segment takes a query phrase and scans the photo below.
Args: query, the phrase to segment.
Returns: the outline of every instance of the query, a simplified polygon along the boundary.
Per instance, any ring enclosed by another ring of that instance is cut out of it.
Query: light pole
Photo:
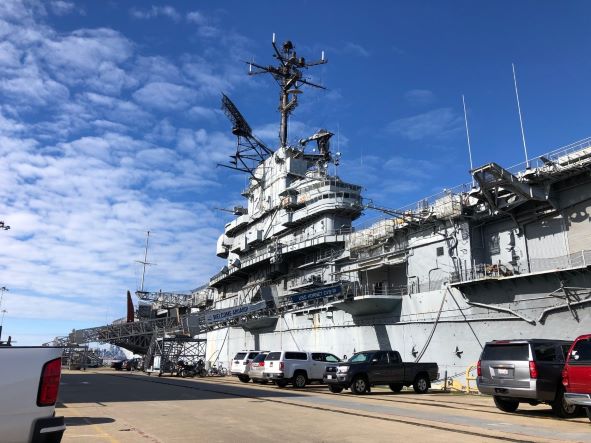
[[[7,313],[7,311],[8,310],[4,309],[1,311],[2,315],[0,319],[0,341],[2,337],[2,335],[3,321],[5,313]]]
[[[0,288],[0,309],[2,306],[4,293],[9,289],[4,286],[3,286],[1,287]]]

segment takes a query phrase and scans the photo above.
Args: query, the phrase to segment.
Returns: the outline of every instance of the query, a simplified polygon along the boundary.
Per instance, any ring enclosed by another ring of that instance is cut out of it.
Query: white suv
[[[322,381],[327,366],[332,365],[341,361],[339,358],[332,354],[324,352],[284,351],[270,352],[265,359],[264,375],[266,379],[274,381],[278,387],[284,387],[291,382],[295,388],[303,388],[308,383],[312,381]]]
[[[237,376],[239,380],[245,383],[249,382],[250,378],[248,372],[250,368],[250,364],[255,357],[263,351],[255,350],[245,350],[237,353],[231,363],[230,373],[234,376]]]

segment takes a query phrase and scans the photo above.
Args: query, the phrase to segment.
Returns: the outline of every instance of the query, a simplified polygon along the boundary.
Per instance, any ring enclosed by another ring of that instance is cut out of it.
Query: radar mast
[[[299,88],[303,85],[306,85],[322,89],[327,89],[318,84],[312,82],[304,78],[302,74],[302,69],[306,69],[310,67],[327,63],[322,50],[321,59],[313,62],[308,62],[302,57],[298,57],[295,50],[295,47],[291,41],[287,41],[279,48],[276,43],[275,34],[273,34],[272,43],[275,53],[273,56],[279,61],[279,66],[264,66],[251,62],[247,62],[249,65],[249,75],[267,74],[271,74],[280,87],[280,100],[279,109],[281,116],[281,120],[279,132],[280,147],[287,147],[288,123],[288,117],[298,104],[298,94],[304,92]]]

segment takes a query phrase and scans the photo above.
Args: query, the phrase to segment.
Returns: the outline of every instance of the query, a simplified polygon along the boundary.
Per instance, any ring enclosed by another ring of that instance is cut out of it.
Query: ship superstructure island
[[[485,342],[495,339],[534,338],[574,338],[591,325],[591,138],[577,142],[508,169],[494,162],[471,170],[474,181],[397,210],[376,207],[362,198],[361,187],[330,173],[340,156],[329,149],[333,134],[324,128],[290,145],[288,141],[289,118],[305,87],[321,87],[302,75],[310,67],[327,62],[324,58],[312,63],[297,55],[293,43],[272,44],[277,67],[250,63],[250,75],[270,74],[280,87],[279,147],[272,149],[259,140],[233,102],[224,94],[221,106],[230,119],[237,142],[236,152],[225,166],[248,175],[248,184],[242,192],[245,205],[233,208],[234,216],[218,239],[216,254],[227,262],[202,288],[184,294],[137,291],[141,303],[135,316],[107,326],[72,332],[69,342],[99,341],[113,343],[147,355],[146,368],[164,337],[199,340],[202,355],[209,360],[228,362],[237,351],[245,349],[330,351],[340,356],[367,349],[397,349],[405,359],[434,361],[451,376],[463,373],[477,359]],[[385,218],[362,230],[353,225],[365,210],[380,210]]]

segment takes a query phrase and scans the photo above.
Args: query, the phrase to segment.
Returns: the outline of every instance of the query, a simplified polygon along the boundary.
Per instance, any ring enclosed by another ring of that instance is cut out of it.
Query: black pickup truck
[[[327,368],[323,378],[332,393],[339,393],[344,389],[350,388],[354,394],[360,394],[369,393],[371,386],[380,385],[388,385],[393,392],[400,392],[404,386],[412,386],[417,393],[426,393],[430,387],[432,381],[438,379],[438,365],[434,363],[404,363],[397,351],[385,351],[374,350],[355,353],[348,361]]]

